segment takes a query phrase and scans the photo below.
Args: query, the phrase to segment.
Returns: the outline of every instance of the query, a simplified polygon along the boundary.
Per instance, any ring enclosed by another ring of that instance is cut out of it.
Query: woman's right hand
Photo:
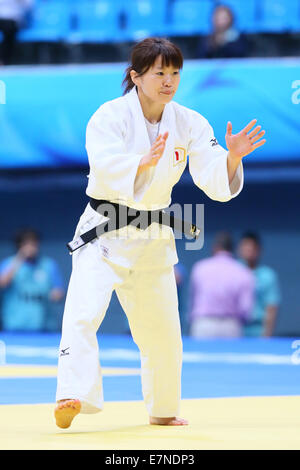
[[[150,150],[150,152],[141,159],[140,164],[138,168],[137,175],[138,175],[149,168],[157,165],[164,152],[165,148],[166,141],[168,137],[169,133],[165,132],[163,135],[159,134],[159,135],[153,144]]]

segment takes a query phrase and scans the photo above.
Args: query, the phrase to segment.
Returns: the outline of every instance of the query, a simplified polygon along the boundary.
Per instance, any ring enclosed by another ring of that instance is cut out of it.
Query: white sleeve
[[[218,144],[214,136],[213,129],[205,118],[195,112],[193,115],[193,121],[190,127],[190,140],[188,148],[189,162],[189,169],[194,183],[212,199],[222,202],[226,202],[239,194],[243,186],[243,167],[241,162],[230,185],[228,176],[227,163],[228,152]]]
[[[96,182],[97,187],[101,189],[101,193],[106,195],[110,200],[117,199],[125,199],[140,200],[144,192],[148,182],[146,175],[142,175],[137,176],[137,170],[143,155],[134,153],[127,153],[125,144],[124,133],[120,120],[114,119],[106,112],[101,112],[94,115],[89,121],[86,132],[86,148],[88,155],[90,170],[90,174]]]

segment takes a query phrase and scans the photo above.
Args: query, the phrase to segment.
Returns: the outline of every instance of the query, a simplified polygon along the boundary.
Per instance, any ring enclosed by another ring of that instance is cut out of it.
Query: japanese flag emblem
[[[185,149],[180,147],[176,147],[174,150],[173,157],[173,164],[174,166],[180,163],[185,162],[186,157],[186,153]]]

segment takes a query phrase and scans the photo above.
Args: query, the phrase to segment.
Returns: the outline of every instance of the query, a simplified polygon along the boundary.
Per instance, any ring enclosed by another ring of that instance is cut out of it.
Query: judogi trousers
[[[182,344],[176,285],[173,266],[146,271],[128,269],[114,264],[100,256],[96,241],[85,246],[73,255],[73,267],[66,299],[59,356],[56,400],[71,398],[79,399],[82,404],[81,412],[92,413],[100,411],[103,407],[103,393],[101,369],[96,333],[104,317],[114,289],[127,316],[133,339],[140,351],[142,390],[147,410],[150,416],[159,417],[168,417],[177,416],[179,412],[181,389]]]

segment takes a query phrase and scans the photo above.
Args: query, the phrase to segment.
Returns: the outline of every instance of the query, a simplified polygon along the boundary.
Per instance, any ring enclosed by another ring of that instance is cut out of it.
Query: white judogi
[[[143,394],[149,415],[159,417],[177,416],[179,411],[182,349],[176,287],[173,267],[178,261],[172,229],[154,223],[144,232],[130,226],[104,235],[73,254],[73,268],[66,301],[59,361],[57,399],[76,398],[81,399],[83,412],[99,411],[103,406],[101,371],[99,363],[96,333],[104,317],[114,288],[128,318],[133,337],[141,352]],[[128,94],[104,104],[94,113],[87,126],[86,145],[90,167],[87,195],[96,199],[103,199],[123,204],[136,209],[147,210],[161,209],[170,205],[172,188],[180,178],[186,166],[189,154],[189,167],[194,183],[212,199],[225,202],[238,195],[243,185],[243,170],[240,164],[233,181],[229,186],[227,168],[227,151],[216,143],[211,126],[202,115],[172,101],[164,107],[159,133],[169,132],[164,153],[157,166],[136,176],[141,158],[149,152],[151,145],[137,91],[134,87]],[[105,220],[88,205],[78,224],[74,238]]]

